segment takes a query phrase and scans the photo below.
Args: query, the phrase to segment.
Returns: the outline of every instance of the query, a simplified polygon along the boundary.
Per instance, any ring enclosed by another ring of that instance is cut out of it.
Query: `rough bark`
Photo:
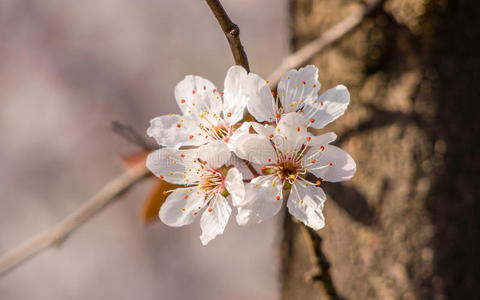
[[[474,143],[479,138],[480,120],[477,113],[480,90],[480,1],[388,0],[383,11],[363,23],[359,29],[310,61],[320,68],[320,81],[324,90],[340,83],[348,86],[352,96],[350,106],[345,115],[327,128],[340,135],[336,143],[347,151],[357,160],[358,170],[353,180],[345,184],[327,184],[323,186],[328,195],[325,211],[327,226],[319,232],[323,239],[321,246],[329,263],[334,286],[341,296],[347,299],[480,299],[479,216],[479,183],[480,159]],[[297,49],[340,20],[361,3],[347,0],[290,0],[293,51]],[[303,275],[312,268],[299,226],[286,218],[282,255],[283,267],[283,299],[324,299],[322,285],[306,283]]]

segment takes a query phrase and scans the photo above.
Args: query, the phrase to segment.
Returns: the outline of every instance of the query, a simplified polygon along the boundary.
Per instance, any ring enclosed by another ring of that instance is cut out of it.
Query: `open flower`
[[[328,133],[318,136],[314,136],[307,132],[308,121],[296,111],[283,115],[272,134],[267,131],[262,131],[257,134],[244,134],[237,140],[235,152],[239,157],[261,165],[264,175],[254,178],[245,186],[245,198],[237,204],[238,209],[237,222],[241,225],[261,222],[273,216],[280,210],[285,191],[290,190],[287,205],[289,212],[306,225],[316,230],[321,229],[325,224],[322,212],[326,196],[324,192],[320,187],[321,180],[333,182],[348,180],[352,177],[356,169],[356,165],[353,159],[345,152],[337,147],[329,144],[336,139],[335,133]],[[307,172],[321,179],[314,182],[309,181],[306,177]]]
[[[250,73],[247,78],[243,81],[242,89],[244,94],[247,99],[247,109],[258,122],[277,122],[284,115],[290,112],[297,112],[302,115],[310,124],[314,128],[320,129],[342,115],[348,106],[350,99],[350,95],[346,87],[342,85],[338,85],[318,96],[321,85],[318,81],[318,69],[312,64],[298,70],[293,69],[289,71],[283,76],[278,85],[278,93],[273,95],[266,81],[256,74]]]
[[[154,151],[147,157],[147,167],[158,177],[171,183],[184,185],[186,187],[164,192],[171,192],[159,212],[160,219],[167,225],[177,227],[191,224],[199,213],[203,210],[200,222],[202,233],[200,237],[202,244],[206,244],[218,235],[223,233],[231,213],[231,208],[226,198],[230,198],[234,204],[242,202],[244,197],[244,185],[241,173],[235,168],[228,165],[231,155],[230,151],[223,141],[214,141],[196,149],[184,150],[178,150],[174,148],[165,148]]]
[[[184,146],[199,146],[214,140],[221,140],[227,143],[235,138],[236,123],[242,120],[246,104],[246,100],[241,92],[242,84],[247,77],[245,69],[239,66],[232,66],[228,71],[224,83],[224,92],[220,93],[214,85],[208,80],[198,76],[189,75],[175,87],[175,97],[183,115],[171,114],[158,117],[151,120],[147,132],[148,136],[155,138],[159,145],[177,148]]]

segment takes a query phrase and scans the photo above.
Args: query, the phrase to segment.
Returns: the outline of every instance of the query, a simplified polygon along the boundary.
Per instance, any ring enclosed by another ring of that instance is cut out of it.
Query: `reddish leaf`
[[[162,205],[165,201],[168,195],[165,194],[164,191],[169,191],[182,186],[180,185],[175,185],[159,179],[156,179],[154,188],[150,192],[146,199],[144,200],[140,215],[141,219],[144,223],[151,223],[155,221],[159,220],[158,215],[160,209]]]

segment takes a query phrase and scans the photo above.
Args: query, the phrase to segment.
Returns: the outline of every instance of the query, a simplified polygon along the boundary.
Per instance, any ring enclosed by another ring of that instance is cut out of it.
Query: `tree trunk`
[[[480,120],[477,112],[480,100],[480,1],[388,0],[382,9],[341,41],[315,57],[311,62],[319,68],[322,91],[342,82],[351,91],[351,103],[344,116],[328,127],[339,135],[336,144],[351,154],[357,162],[357,171],[353,180],[345,184],[321,184],[328,196],[325,209],[326,227],[318,232],[324,241],[320,245],[330,266],[332,285],[341,297],[348,299],[480,299],[479,182],[480,160],[475,142],[479,138]],[[282,255],[283,269],[283,299],[327,299],[321,279],[308,284],[303,276],[311,269],[308,249],[300,227],[288,217],[285,221],[285,232]],[[293,51],[307,43],[345,17],[361,3],[349,0],[290,0]]]

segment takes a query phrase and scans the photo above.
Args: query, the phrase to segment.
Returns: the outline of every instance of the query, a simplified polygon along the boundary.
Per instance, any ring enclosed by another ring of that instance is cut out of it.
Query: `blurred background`
[[[346,299],[480,299],[480,284],[479,151],[474,142],[480,139],[479,97],[480,63],[480,2],[471,0],[388,0],[354,31],[307,62],[318,66],[322,91],[343,82],[353,97],[346,114],[325,129],[339,134],[335,144],[350,153],[358,163],[354,179],[343,184],[321,183],[329,197],[325,208],[326,227],[318,232],[322,239],[323,262],[329,262],[333,288]],[[121,156],[138,150],[110,130],[111,121],[120,121],[144,133],[152,117],[178,111],[173,98],[174,86],[188,74],[202,75],[222,89],[225,72],[233,62],[226,39],[204,1],[118,0],[91,1],[29,0],[0,0],[0,255],[26,239],[56,224],[124,169]],[[146,180],[80,228],[60,248],[49,249],[0,278],[0,299],[253,299],[318,300],[328,290],[305,281],[305,273],[313,267],[300,225],[280,216],[255,227],[237,227],[231,219],[225,233],[203,248],[199,240],[199,224],[173,229],[158,222],[148,227],[139,221],[139,208],[154,182]],[[239,26],[252,71],[266,77],[290,51],[301,48],[370,1],[356,0],[223,0],[226,10]]]
[[[139,132],[144,133],[151,118],[170,112],[178,112],[173,95],[174,86],[188,74],[197,74],[209,79],[222,89],[225,72],[233,62],[227,41],[204,1],[181,0],[173,1],[150,0],[136,1],[122,0],[86,1],[34,0],[1,0],[0,9],[0,253],[4,253],[28,238],[50,227],[72,212],[109,180],[122,172],[121,156],[138,150],[110,130],[110,123],[115,120],[131,125]],[[205,247],[201,246],[199,224],[180,228],[171,228],[159,223],[145,227],[139,220],[139,209],[153,181],[146,180],[84,225],[59,248],[47,250],[0,278],[0,299],[277,299],[279,294],[278,271],[278,248],[281,238],[278,218],[256,227],[227,226],[226,233]],[[224,6],[232,18],[241,28],[241,36],[253,72],[267,76],[288,52],[287,1],[224,0]]]

